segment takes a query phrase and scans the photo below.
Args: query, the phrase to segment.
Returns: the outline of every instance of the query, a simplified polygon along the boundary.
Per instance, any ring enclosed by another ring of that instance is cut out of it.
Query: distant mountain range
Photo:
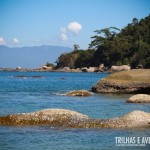
[[[24,68],[35,68],[47,63],[48,62],[50,63],[54,63],[60,55],[61,54],[63,53],[70,52],[72,49],[68,47],[58,46],[45,46],[47,45],[29,47],[15,47],[11,48],[6,46],[0,45],[0,68],[15,68],[18,66],[20,66]]]

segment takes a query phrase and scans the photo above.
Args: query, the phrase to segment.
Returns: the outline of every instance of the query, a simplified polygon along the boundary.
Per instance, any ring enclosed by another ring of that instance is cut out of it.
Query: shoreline
[[[85,72],[80,69],[72,69],[68,70],[64,69],[53,69],[55,70],[47,69],[38,68],[36,69],[24,68],[20,69],[16,68],[0,68],[0,72],[4,71],[5,72],[67,72],[82,73],[112,73],[110,71],[96,72]]]

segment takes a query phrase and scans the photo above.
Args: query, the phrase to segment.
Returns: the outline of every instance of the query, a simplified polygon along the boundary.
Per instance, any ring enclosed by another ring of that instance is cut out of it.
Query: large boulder
[[[0,117],[0,125],[44,125],[61,126],[66,125],[72,122],[72,121],[76,121],[89,118],[87,116],[74,111],[62,109],[47,109],[43,110],[30,113],[23,113],[8,115],[4,117]]]
[[[100,80],[92,87],[92,91],[94,92],[101,93],[133,93],[142,94],[142,93],[146,94],[150,94],[150,69],[134,69],[136,70],[125,71],[117,72],[110,75]]]
[[[17,69],[15,70],[21,70],[23,68],[19,66],[15,68]]]
[[[139,94],[135,95],[131,97],[126,101],[129,103],[150,103],[150,95],[144,94]]]
[[[89,67],[87,70],[87,72],[94,72],[99,69],[98,68],[98,67]]]
[[[134,111],[127,114],[121,117],[114,118],[110,119],[93,119],[87,116],[77,112],[69,110],[61,109],[47,109],[43,110],[30,113],[25,113],[15,114],[4,116],[0,116],[0,125],[5,126],[3,125],[12,126],[18,126],[23,125],[21,126],[28,125],[48,125],[54,127],[73,128],[135,128],[146,127],[150,127],[150,113],[145,112],[141,111]]]
[[[80,71],[85,72],[94,72],[100,69],[97,67],[90,67],[86,68],[88,67],[84,67],[80,69],[82,70]]]
[[[133,111],[129,113],[124,115],[124,116],[112,119],[113,120],[109,120],[113,123],[111,124],[114,125],[114,128],[130,128],[145,127],[150,127],[150,113],[147,113],[143,111],[134,110],[136,111]]]
[[[127,65],[123,65],[121,66],[112,66],[111,69],[112,72],[125,71],[127,71],[131,69],[131,67]]]
[[[90,96],[91,94],[91,93],[85,90],[76,90],[68,92],[67,91],[66,95],[71,96]]]

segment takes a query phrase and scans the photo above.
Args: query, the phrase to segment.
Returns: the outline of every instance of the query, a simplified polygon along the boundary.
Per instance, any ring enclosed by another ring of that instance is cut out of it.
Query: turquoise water
[[[108,74],[80,73],[37,72],[0,72],[0,116],[15,113],[30,112],[50,108],[58,108],[69,109],[74,110],[87,115],[94,118],[110,118],[120,116],[133,110],[141,110],[145,111],[150,112],[150,104],[132,104],[126,103],[127,98],[131,96],[127,94],[122,95],[122,94],[117,95],[107,94],[93,94],[89,97],[73,97],[63,96],[64,93],[72,90],[83,89],[89,90],[98,80],[108,75]],[[102,149],[106,150],[115,149],[150,149],[149,145],[145,146],[133,147],[117,147],[115,141],[115,137],[135,137],[150,136],[150,132],[149,129],[116,130],[112,129],[65,129],[51,128],[47,126],[38,126],[18,127],[14,127],[0,126],[0,150],[28,150],[32,149],[43,150],[68,150],[66,149],[75,150],[98,150]],[[19,75],[28,76],[42,76],[42,78],[15,78]]]

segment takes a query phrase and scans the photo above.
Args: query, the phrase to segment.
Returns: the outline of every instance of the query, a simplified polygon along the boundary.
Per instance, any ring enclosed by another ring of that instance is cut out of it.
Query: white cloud
[[[78,32],[82,29],[82,25],[75,21],[70,23],[69,22],[68,28],[69,30],[75,33],[80,33]]]
[[[70,31],[77,34],[78,32],[79,34],[79,32],[82,28],[81,24],[79,24],[79,23],[74,21],[74,22],[69,23],[68,26],[69,27],[61,27],[60,30],[60,39],[63,41],[67,41],[68,40],[68,36],[69,32],[67,31]]]
[[[67,33],[67,29],[63,27],[60,28],[61,33]]]
[[[68,40],[67,29],[63,27],[61,27],[60,30],[61,34],[60,32],[60,39],[63,41],[67,41]]]
[[[6,43],[3,37],[0,37],[0,45],[4,45]]]
[[[15,44],[19,44],[20,42],[17,38],[13,38],[12,42],[15,46]]]
[[[61,33],[60,35],[60,39],[63,41],[67,41],[68,39],[68,37],[66,33]]]

